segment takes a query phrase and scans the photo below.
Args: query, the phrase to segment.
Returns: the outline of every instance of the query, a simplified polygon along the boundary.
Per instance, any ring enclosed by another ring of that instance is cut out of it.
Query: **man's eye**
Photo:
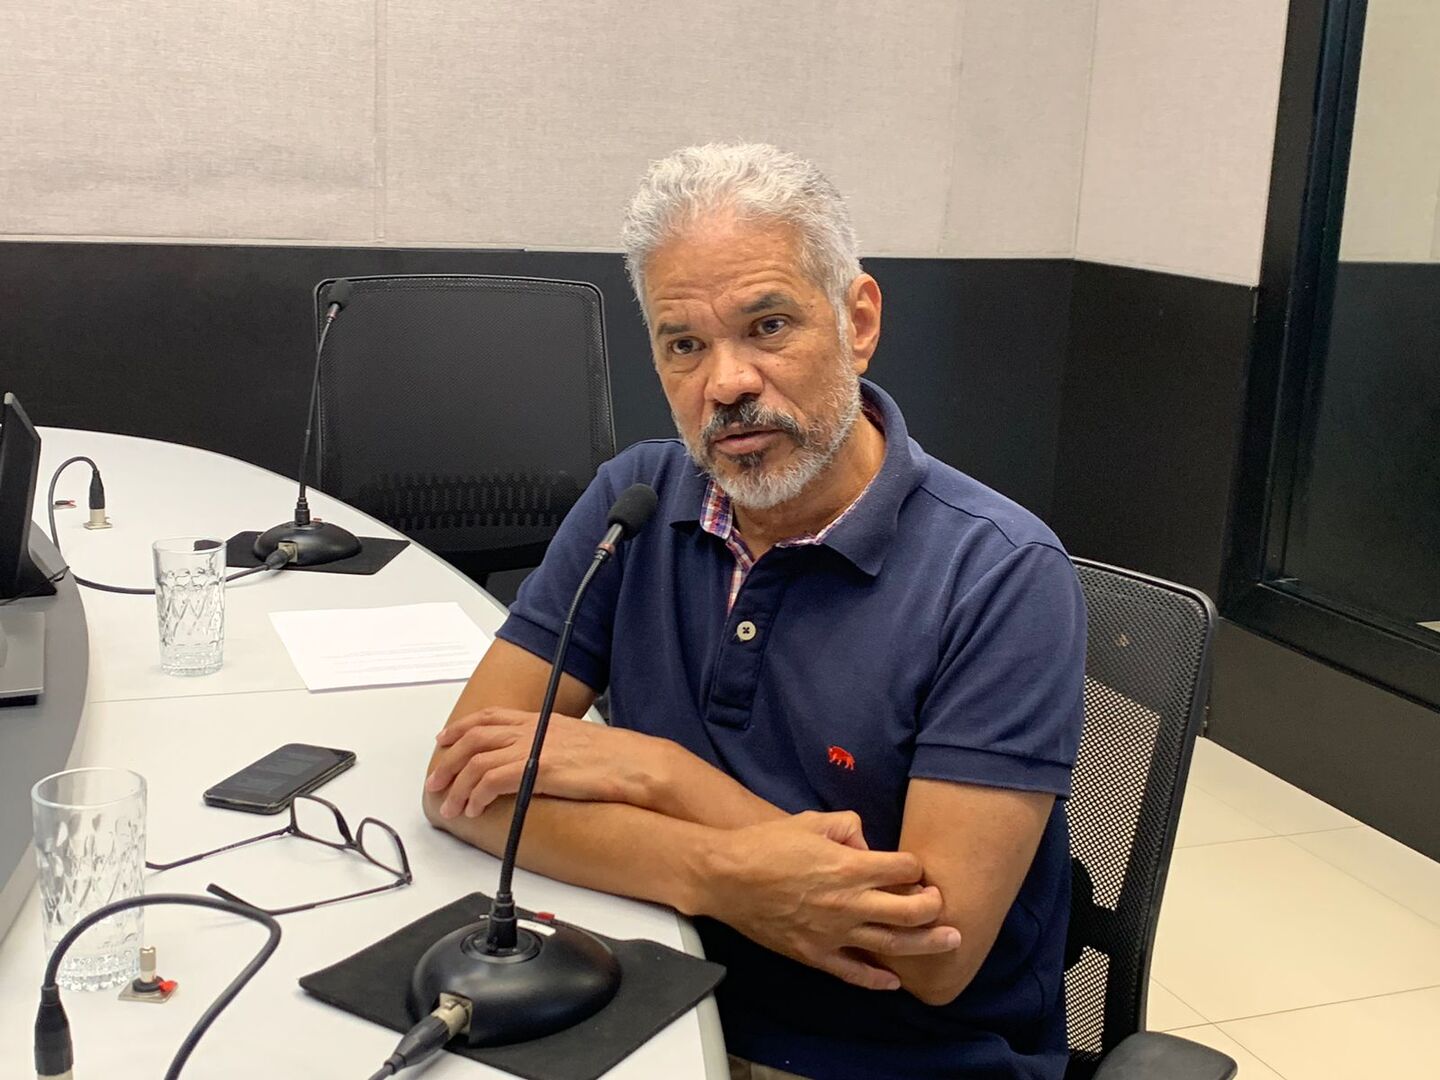
[[[756,325],[756,329],[760,336],[773,336],[788,326],[788,319],[782,316],[771,316],[759,320]]]
[[[668,348],[672,354],[684,356],[697,352],[700,346],[697,340],[692,338],[679,338],[670,342]]]

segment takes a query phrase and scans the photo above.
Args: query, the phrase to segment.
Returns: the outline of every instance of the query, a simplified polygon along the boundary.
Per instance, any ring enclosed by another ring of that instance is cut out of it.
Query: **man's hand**
[[[439,810],[443,817],[477,817],[499,796],[517,793],[539,716],[528,711],[489,706],[449,722],[436,738],[438,749],[424,787],[428,793],[447,792]],[[643,803],[649,759],[658,751],[657,740],[641,734],[552,713],[537,777],[535,793],[576,800]]]
[[[865,846],[859,817],[852,812],[830,813],[805,812],[785,819],[721,833],[709,853],[707,896],[700,913],[714,916],[768,948],[866,989],[897,990],[901,979],[866,956],[916,956],[954,952],[962,937],[954,927],[932,925],[943,909],[943,898],[934,886],[923,886],[921,861],[907,852],[872,852]]]

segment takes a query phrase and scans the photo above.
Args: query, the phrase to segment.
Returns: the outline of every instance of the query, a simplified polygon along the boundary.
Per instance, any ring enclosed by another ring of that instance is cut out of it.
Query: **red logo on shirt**
[[[855,760],[852,754],[840,746],[833,745],[828,748],[828,760],[830,764],[852,771],[855,767]]]

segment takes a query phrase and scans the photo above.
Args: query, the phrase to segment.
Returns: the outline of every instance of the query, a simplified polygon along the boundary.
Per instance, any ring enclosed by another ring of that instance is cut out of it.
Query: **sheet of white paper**
[[[464,680],[471,674],[491,640],[455,602],[444,602],[375,608],[274,612],[269,616],[299,673],[310,691],[376,686]]]

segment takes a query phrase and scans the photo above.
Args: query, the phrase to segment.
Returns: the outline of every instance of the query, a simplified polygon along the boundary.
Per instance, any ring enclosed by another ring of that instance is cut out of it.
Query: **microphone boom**
[[[293,520],[272,528],[259,535],[253,544],[253,554],[263,562],[284,543],[293,545],[296,551],[289,562],[299,566],[318,565],[353,556],[361,550],[360,540],[342,527],[311,518],[306,494],[307,484],[306,477],[309,461],[314,418],[316,412],[323,350],[331,328],[337,316],[349,301],[353,287],[351,281],[342,278],[333,282],[326,293],[328,307],[317,346],[305,435],[300,465],[297,474],[299,489]]]
[[[430,947],[418,963],[410,985],[409,1006],[417,1020],[432,1010],[444,994],[471,1002],[471,1021],[464,1035],[470,1046],[500,1045],[538,1037],[573,1026],[597,1012],[613,997],[621,980],[618,964],[606,944],[579,928],[552,922],[527,927],[517,917],[511,885],[520,839],[538,774],[539,762],[577,611],[594,577],[622,540],[634,536],[652,516],[658,499],[650,486],[636,483],[619,495],[607,518],[608,527],[576,591],[561,632],[528,757],[517,793],[495,897],[488,918],[449,934]]]

